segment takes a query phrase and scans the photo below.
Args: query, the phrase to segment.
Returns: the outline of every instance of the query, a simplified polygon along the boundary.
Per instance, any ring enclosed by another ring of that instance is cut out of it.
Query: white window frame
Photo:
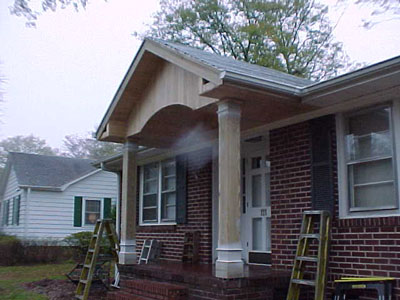
[[[339,207],[339,218],[345,219],[350,218],[380,217],[389,216],[396,216],[400,214],[400,205],[399,201],[400,197],[399,190],[399,182],[398,170],[400,170],[400,162],[396,157],[400,157],[398,152],[400,148],[400,104],[397,100],[383,105],[369,107],[343,113],[336,114],[337,151],[338,173],[338,185]],[[381,107],[391,107],[390,128],[392,136],[393,148],[393,154],[392,158],[393,164],[395,193],[397,200],[396,207],[382,207],[367,209],[351,209],[350,206],[348,171],[346,159],[346,152],[345,134],[346,130],[345,117],[354,114],[356,114]]]
[[[90,200],[99,201],[100,201],[100,216],[101,220],[103,217],[104,211],[104,202],[103,204],[104,199],[96,197],[83,197],[82,202],[82,227],[93,227],[96,225],[94,224],[86,224],[85,220],[86,218],[86,201]]]
[[[176,214],[175,217],[175,221],[162,221],[161,215],[162,213],[162,168],[162,163],[168,161],[175,160],[175,157],[171,158],[166,158],[166,159],[149,162],[140,165],[140,173],[139,196],[139,226],[148,226],[171,225],[176,225]],[[158,180],[157,203],[157,215],[158,217],[157,222],[143,222],[143,202],[144,180],[144,166],[154,163],[158,164]],[[175,197],[175,208],[176,206],[176,199]],[[175,186],[175,188],[175,194],[177,191]]]

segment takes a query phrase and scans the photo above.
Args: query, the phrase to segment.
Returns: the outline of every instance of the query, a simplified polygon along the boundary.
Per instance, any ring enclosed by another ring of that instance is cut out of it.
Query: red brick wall
[[[292,264],[297,244],[297,238],[300,228],[302,211],[311,207],[310,196],[311,181],[309,141],[309,127],[308,123],[303,123],[297,125],[271,131],[270,136],[271,183],[271,210],[272,262],[273,267],[277,269],[291,269]]]
[[[271,182],[272,226],[272,264],[274,269],[291,269],[297,244],[297,239],[300,228],[302,210],[311,208],[311,197],[310,148],[309,123],[305,122],[284,128],[273,130],[270,135]],[[332,127],[333,139],[333,153],[335,164],[335,213],[332,225],[332,236],[328,275],[329,286],[332,287],[333,280],[345,275],[362,276],[387,276],[400,278],[400,217],[388,217],[338,220],[338,205],[336,161],[336,146],[335,129]],[[394,299],[400,299],[400,288],[397,282],[393,291]],[[372,291],[364,295],[374,296]]]
[[[199,253],[200,259],[200,263],[211,263],[212,259],[212,152],[211,148],[196,151],[188,154],[188,166],[187,189],[188,196],[187,201],[187,223],[174,226],[142,226],[138,227],[137,236],[137,248],[139,253],[145,239],[156,239],[162,242],[161,259],[181,261],[183,252],[183,244],[185,232],[192,231],[200,231],[200,249]]]

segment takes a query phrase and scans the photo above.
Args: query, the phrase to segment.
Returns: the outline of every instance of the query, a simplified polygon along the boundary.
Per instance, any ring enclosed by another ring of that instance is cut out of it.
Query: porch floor
[[[245,277],[237,279],[222,279],[214,277],[215,271],[214,265],[196,264],[188,264],[162,261],[156,264],[138,265],[120,265],[119,269],[121,277],[121,287],[124,288],[124,282],[137,279],[142,279],[154,282],[162,282],[186,287],[188,291],[188,299],[272,299],[276,300],[281,299],[285,299],[290,276],[290,272],[272,270],[269,266],[249,265],[245,265]]]

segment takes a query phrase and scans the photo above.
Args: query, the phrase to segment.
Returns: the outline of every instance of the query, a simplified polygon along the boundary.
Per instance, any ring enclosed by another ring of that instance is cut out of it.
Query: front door
[[[267,146],[263,149],[255,151],[244,151],[245,155],[242,158],[242,202],[241,233],[243,250],[243,258],[247,263],[260,264],[271,264],[271,214],[270,191],[270,162],[267,155]]]

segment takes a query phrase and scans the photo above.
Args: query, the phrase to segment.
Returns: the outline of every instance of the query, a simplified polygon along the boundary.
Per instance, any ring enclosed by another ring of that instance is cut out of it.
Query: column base
[[[136,244],[136,241],[128,241],[124,243],[121,242],[120,245],[119,260],[119,264],[137,264]]]
[[[218,278],[230,279],[239,278],[244,278],[244,263],[241,257],[242,255],[242,249],[224,249],[218,248],[218,258],[216,264],[215,270],[216,270],[215,276]]]

